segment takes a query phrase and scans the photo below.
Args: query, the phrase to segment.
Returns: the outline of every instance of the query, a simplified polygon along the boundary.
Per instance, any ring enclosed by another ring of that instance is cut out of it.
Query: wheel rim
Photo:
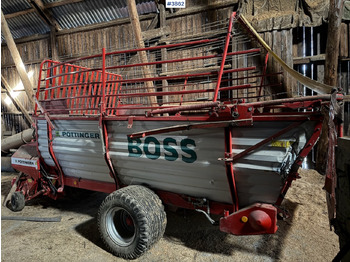
[[[120,207],[114,207],[109,210],[106,215],[106,226],[107,232],[111,238],[117,245],[122,246],[127,246],[131,244],[135,238],[136,232],[134,221],[132,217],[128,211]]]

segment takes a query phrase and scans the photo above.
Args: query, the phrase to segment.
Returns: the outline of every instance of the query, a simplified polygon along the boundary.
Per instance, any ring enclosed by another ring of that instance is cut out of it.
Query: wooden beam
[[[342,12],[344,0],[330,0],[328,18],[328,31],[326,48],[325,61],[325,68],[324,83],[328,85],[336,87],[337,85],[338,73],[337,75],[338,67],[339,48],[341,27]],[[329,112],[325,111],[321,135],[318,144],[316,162],[316,170],[322,174],[326,174],[327,168],[327,164],[329,160],[330,145],[329,140],[334,136],[330,133],[334,131],[329,129]],[[331,173],[332,173],[332,170],[327,170]]]
[[[170,19],[206,11],[214,8],[218,9],[227,7],[232,6],[238,4],[238,0],[225,0],[225,1],[213,4],[205,5],[206,6],[193,7],[174,13],[170,13],[166,12],[166,19]],[[69,29],[63,29],[56,32],[57,36],[58,36],[80,32],[84,32],[94,30],[130,23],[130,18],[120,18],[107,22],[100,23]],[[44,4],[44,7],[48,9],[54,7],[64,5],[71,3],[80,2],[85,0],[63,0],[61,1]],[[49,37],[46,35],[35,35],[37,36],[23,37],[25,38],[16,39],[15,43],[20,43],[38,40]],[[145,15],[138,16],[140,21],[146,20],[153,19],[158,15],[156,14],[149,14]],[[34,8],[32,12],[35,12]]]
[[[137,47],[141,49],[141,48],[145,48],[144,41],[143,41],[141,28],[135,0],[127,0],[129,15],[130,20],[134,33]],[[141,63],[148,63],[148,60],[147,55],[145,51],[139,51],[138,54],[140,58]],[[152,81],[145,81],[144,83],[146,87],[148,92],[154,92],[154,86]],[[144,78],[152,77],[148,66],[143,66],[142,69],[143,74]],[[157,98],[154,96],[149,96],[149,102],[152,106],[157,104]]]
[[[146,31],[155,29],[158,23],[158,16],[160,15],[156,15],[153,19],[152,21],[147,28]],[[126,64],[131,64],[136,63],[138,57],[137,54],[131,54]],[[123,68],[121,71],[121,75],[127,75],[130,70],[133,70],[132,67],[127,67],[129,68]],[[152,43],[151,46],[156,46],[156,43]]]
[[[337,73],[338,65],[339,47],[341,27],[342,10],[343,8],[344,0],[330,0],[329,11],[329,16],[327,42],[326,46],[325,63],[325,74],[324,83],[333,86],[337,86]]]
[[[25,10],[24,10],[13,13],[7,14],[5,15],[5,19],[9,19],[15,17],[28,14],[29,13],[35,12],[35,9],[34,8],[30,8]]]
[[[340,50],[339,55],[341,58],[345,58],[349,57],[349,41],[350,35],[348,35],[348,26],[346,23],[342,23],[341,26],[341,34],[339,35],[343,36],[340,38]]]
[[[239,0],[223,0],[223,1],[211,3],[207,5],[199,6],[195,6],[178,11],[174,13],[167,14],[167,19],[183,16],[186,16],[192,14],[203,12],[208,10],[219,9],[231,6],[236,5],[239,3]],[[208,1],[211,2],[213,1]]]
[[[57,1],[49,3],[44,4],[45,8],[52,8],[60,6],[74,3],[82,2],[85,0],[61,0]]]
[[[57,61],[59,60],[58,55],[57,40],[56,35],[56,31],[54,27],[51,27],[50,36],[50,44],[51,56],[52,60]]]
[[[18,72],[23,84],[27,95],[31,105],[34,109],[34,102],[33,98],[34,94],[32,85],[29,79],[28,75],[26,71],[20,55],[18,51],[15,43],[12,36],[5,18],[2,11],[1,12],[1,26],[2,32],[5,38],[12,57],[15,63]]]
[[[2,86],[6,89],[7,93],[7,94],[15,105],[21,112],[24,116],[26,120],[27,120],[29,124],[34,124],[34,122],[29,114],[25,108],[22,104],[17,98],[12,96],[12,94],[11,94],[13,90],[9,85],[3,76],[1,76],[1,80]]]
[[[216,3],[197,7],[193,7],[180,11],[171,14],[167,12],[165,14],[167,20],[178,17],[193,14],[210,10],[214,9],[212,8],[219,9],[236,5],[238,4],[238,0],[227,0],[220,2]],[[101,23],[79,27],[71,29],[64,29],[57,32],[57,35],[71,34],[73,33],[85,31],[96,30],[108,27],[124,24],[130,23],[130,18],[120,18],[107,22]],[[140,21],[151,19],[155,19],[154,18],[157,14],[149,14],[145,15],[138,16]],[[45,8],[48,4],[45,4]]]
[[[28,1],[35,10],[38,15],[42,18],[44,22],[48,24],[49,27],[55,27],[56,30],[60,30],[61,29],[58,24],[56,20],[54,19],[52,14],[50,10],[46,8],[42,1],[43,0],[28,0]]]
[[[160,28],[159,28],[142,32],[143,40],[144,41],[145,41],[160,37],[167,35],[169,35],[171,32],[170,27],[168,26]]]
[[[325,59],[325,54],[319,54],[317,55],[312,56],[298,57],[294,57],[293,59],[293,63],[294,65],[301,64],[305,64],[313,62],[324,61]]]
[[[165,8],[163,4],[159,4],[158,8],[159,8],[160,13],[159,14],[159,23],[161,28],[165,27],[167,26],[166,21],[166,13]],[[166,48],[162,48],[161,51],[161,58],[163,61],[168,60],[168,55],[167,50]],[[162,81],[163,91],[165,92],[169,91],[168,85],[168,81],[165,79],[163,80]],[[162,63],[162,74],[166,74],[168,70],[168,66],[165,62],[163,65]],[[163,99],[163,104],[165,104],[169,103],[169,96],[164,96]],[[165,40],[163,39],[162,39],[163,41]]]
[[[36,34],[34,35],[33,35],[26,37],[19,38],[14,40],[16,44],[19,44],[28,42],[39,41],[39,40],[48,39],[49,35],[50,34]],[[1,46],[5,46],[7,45],[6,42],[3,42],[1,45]]]

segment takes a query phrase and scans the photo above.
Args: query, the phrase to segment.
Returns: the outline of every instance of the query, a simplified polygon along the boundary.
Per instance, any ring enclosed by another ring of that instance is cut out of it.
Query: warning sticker
[[[291,146],[295,141],[296,140],[275,140],[271,142],[271,146],[274,147],[280,147],[287,148]]]
[[[11,164],[24,166],[33,167],[36,169],[38,169],[38,161],[36,160],[31,160],[19,158],[16,158],[12,157],[11,160]]]

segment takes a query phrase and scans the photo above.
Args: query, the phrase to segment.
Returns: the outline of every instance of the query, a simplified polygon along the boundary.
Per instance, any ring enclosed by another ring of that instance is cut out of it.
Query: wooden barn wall
[[[48,43],[48,39],[34,41],[17,44],[17,47],[27,71],[34,89],[36,89],[40,66],[41,61],[49,57]],[[14,90],[13,95],[17,97],[26,109],[31,112],[31,110],[26,93],[23,90],[24,88],[16,69],[14,63],[7,46],[2,46],[1,51],[1,74],[7,81],[10,87]],[[1,104],[2,120],[5,124],[6,131],[12,131],[12,133],[16,133],[28,128],[29,126],[27,122],[23,119],[23,115],[19,112],[10,100],[5,92],[1,92]]]
[[[292,50],[294,69],[307,76],[322,83],[324,79],[324,72],[325,54],[327,38],[327,25],[323,25],[318,27],[301,27],[293,29],[293,48]],[[350,95],[350,22],[341,23],[341,32],[339,56],[338,75],[338,86],[344,94]],[[315,95],[315,92],[297,82],[292,80],[293,81],[292,90],[293,94],[300,96],[311,95]],[[344,102],[344,135],[350,135],[350,102]]]
[[[325,48],[326,26],[311,28],[300,28],[260,32],[260,34],[272,48],[287,64],[312,78],[322,82],[323,80],[324,61],[322,57]],[[57,36],[58,55],[61,61],[74,57],[86,56],[102,52],[102,48],[106,47],[107,51],[130,48],[135,46],[131,25],[127,23],[121,25],[109,27],[102,29],[66,34]],[[204,24],[228,18],[234,6],[226,8],[202,12],[194,14],[167,19],[167,24],[172,32],[185,32],[190,28],[199,32]],[[16,44],[26,66],[27,72],[32,72],[31,80],[35,90],[41,61],[48,58],[50,54],[50,47],[49,38],[35,41]],[[16,88],[20,90],[15,92],[28,110],[30,110],[26,95],[21,87],[20,80],[7,47],[2,45],[1,52],[1,72],[12,88]],[[349,95],[349,42],[350,28],[348,23],[342,23],[341,54],[341,61],[339,69],[339,82],[344,91]],[[283,83],[283,87],[275,87],[271,92],[278,98],[283,96],[312,94],[313,93],[285,74],[276,77],[278,82]],[[5,103],[6,94],[2,91],[1,98],[1,106],[3,117],[6,123],[7,129],[19,131],[27,127],[25,121],[17,119],[20,115],[14,105]],[[282,71],[281,67],[272,59],[268,60],[267,73]],[[152,19],[141,21],[141,25],[143,32],[150,24]],[[345,103],[345,118],[349,118],[349,103]],[[302,57],[315,56],[321,54],[320,58],[300,60]],[[95,65],[82,63],[81,66],[96,66],[100,61],[94,60]],[[349,133],[349,123],[346,123],[345,131]],[[111,59],[106,63],[113,64],[116,60]],[[308,43],[308,39],[313,39],[312,46]],[[305,35],[306,42],[302,40]]]

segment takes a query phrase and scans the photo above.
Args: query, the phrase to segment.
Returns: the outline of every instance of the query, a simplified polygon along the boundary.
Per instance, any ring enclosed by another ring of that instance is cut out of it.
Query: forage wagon
[[[338,94],[278,99],[272,96],[274,88],[281,85],[281,72],[267,73],[268,52],[242,17],[233,13],[228,25],[216,24],[215,33],[198,34],[190,38],[176,38],[170,43],[150,45],[146,48],[107,52],[66,62],[44,61],[41,67],[36,97],[34,141],[21,147],[12,157],[12,165],[22,173],[13,182],[17,189],[11,198],[11,208],[16,211],[23,209],[26,201],[43,194],[55,199],[63,195],[67,188],[79,188],[109,193],[98,210],[98,226],[102,239],[111,252],[118,256],[131,259],[139,257],[162,237],[166,226],[165,204],[203,212],[212,224],[219,225],[221,231],[238,235],[276,233],[277,214],[283,211],[279,207],[292,181],[298,177],[298,169],[319,138],[323,119],[320,108],[326,104],[336,103],[341,98]],[[138,52],[146,52],[149,62],[139,64],[132,58]],[[167,58],[160,59],[163,49],[167,51]],[[213,214],[222,216],[217,222],[213,218]]]

